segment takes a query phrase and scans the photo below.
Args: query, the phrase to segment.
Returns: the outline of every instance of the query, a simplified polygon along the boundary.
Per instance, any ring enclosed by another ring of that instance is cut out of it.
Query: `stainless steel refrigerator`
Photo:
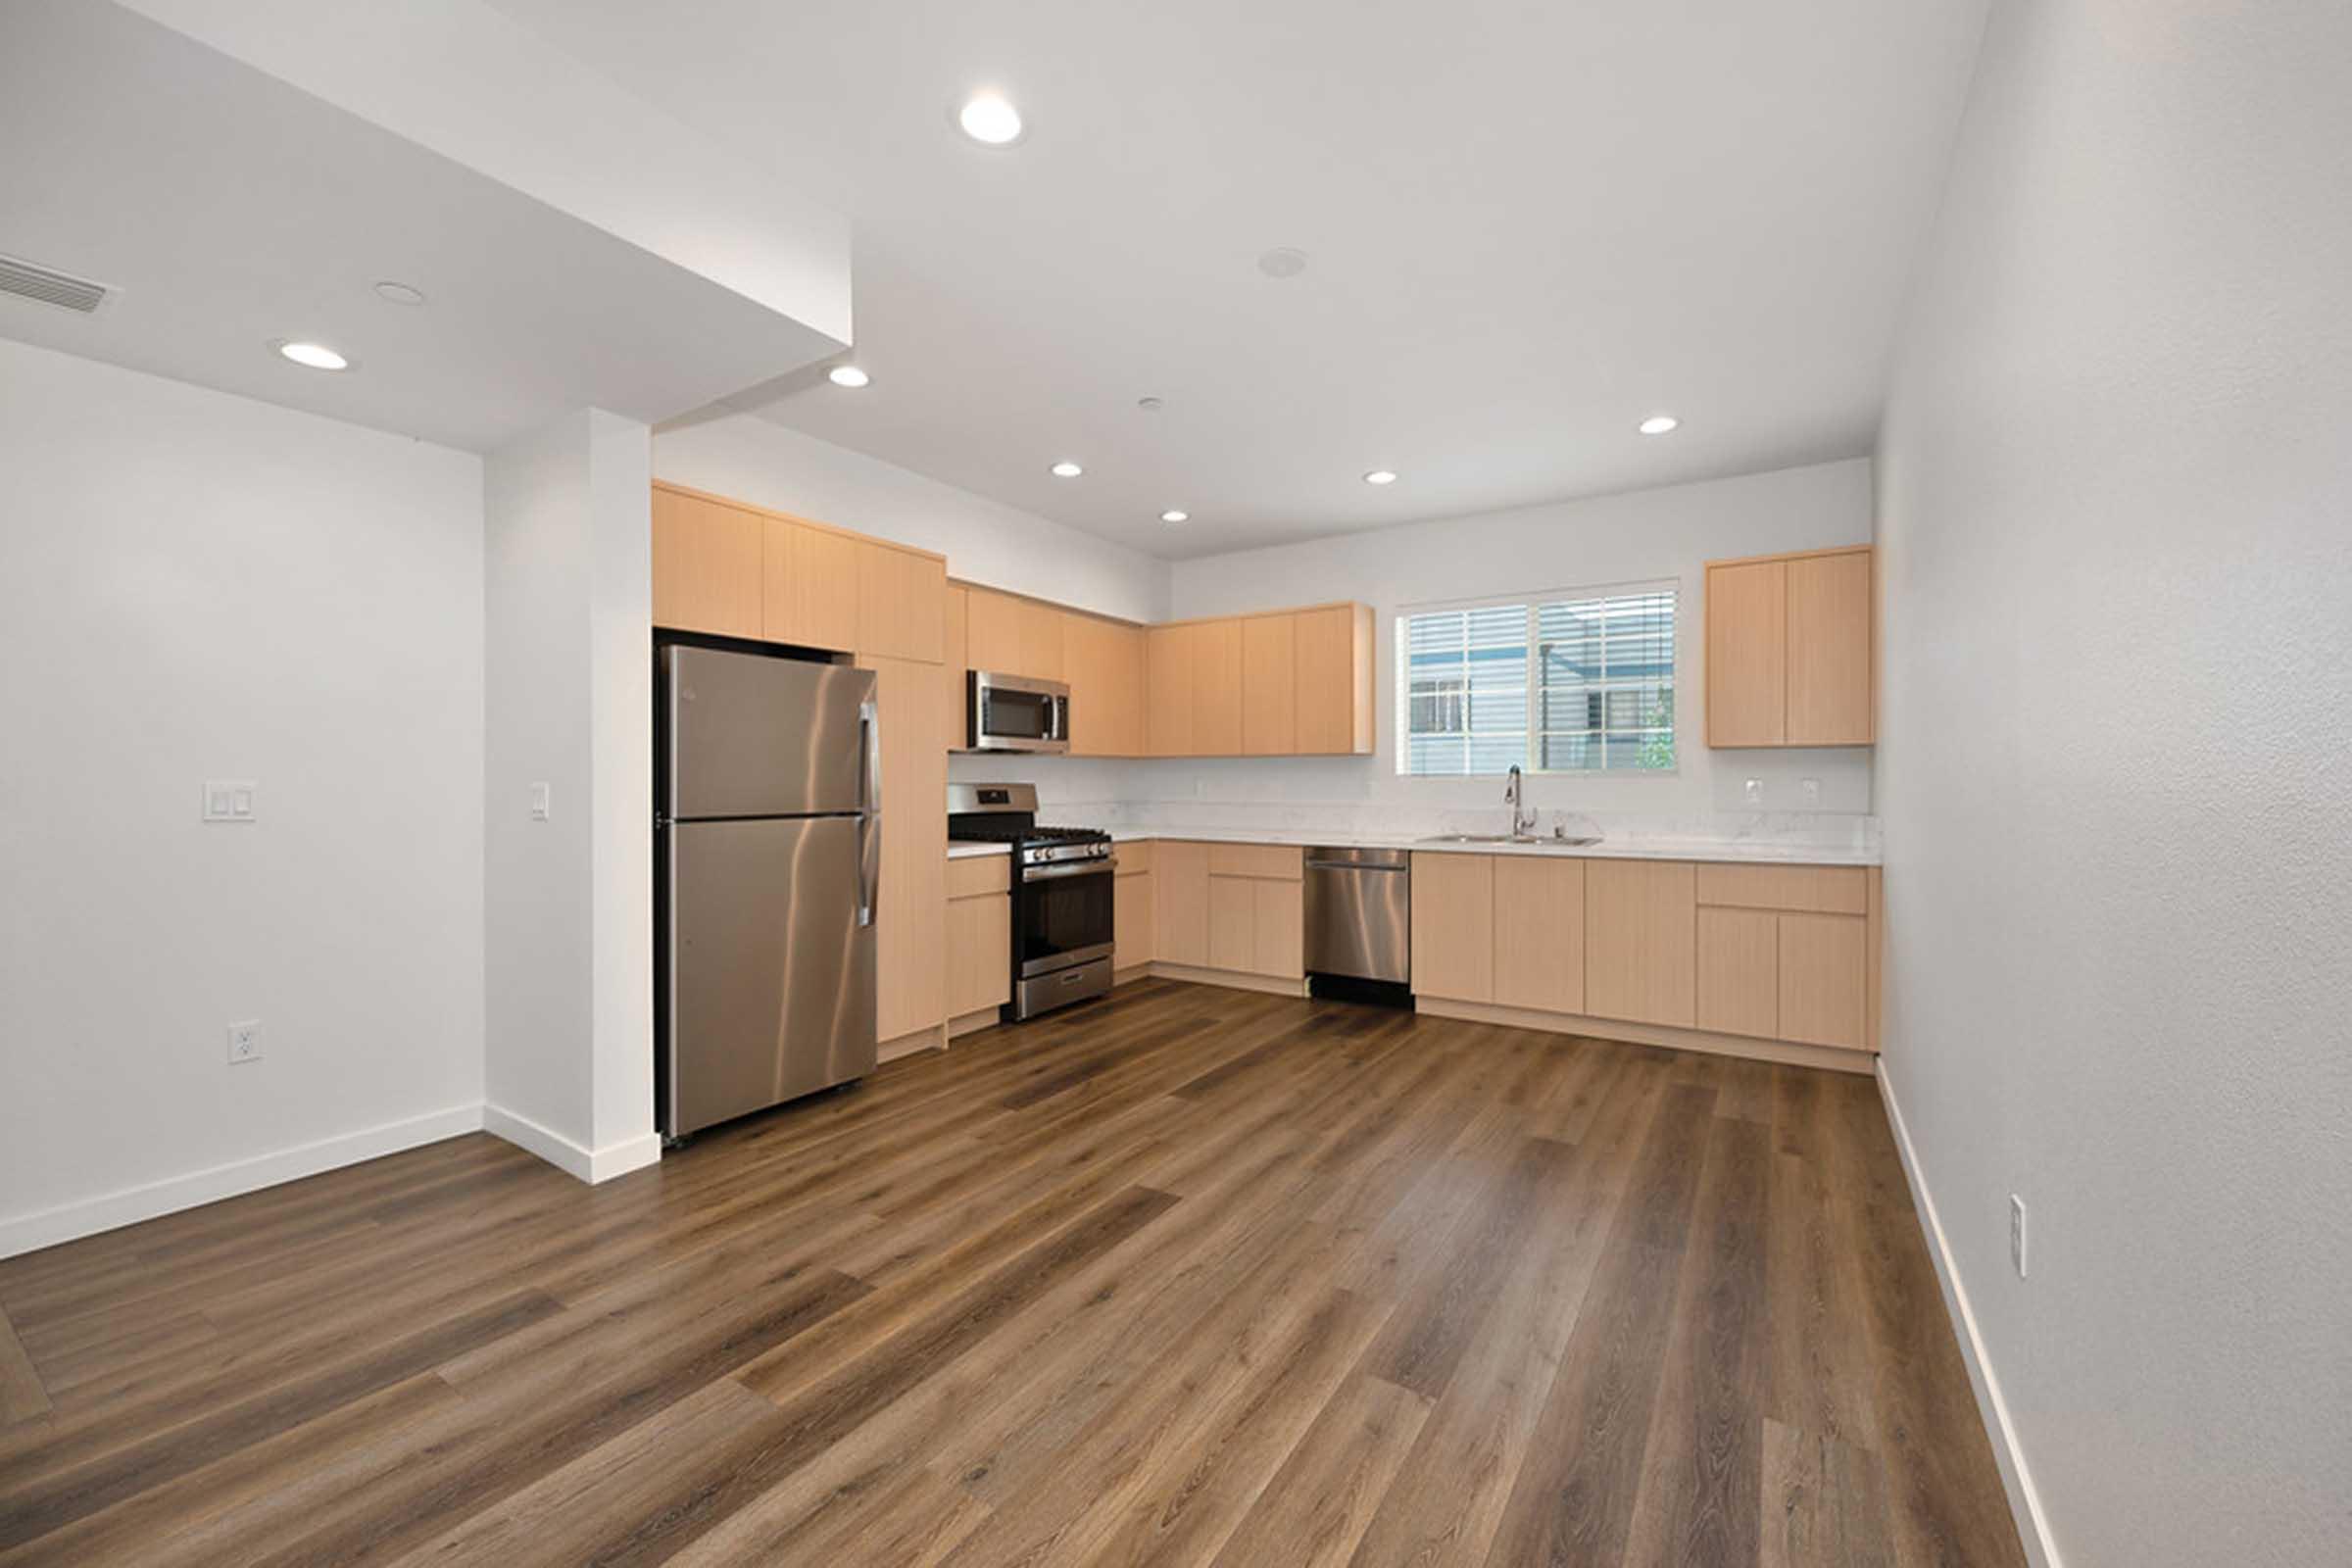
[[[862,1075],[877,1061],[875,921],[882,824],[875,675],[852,666],[673,644],[657,650],[657,1099],[661,1130],[671,1139]]]

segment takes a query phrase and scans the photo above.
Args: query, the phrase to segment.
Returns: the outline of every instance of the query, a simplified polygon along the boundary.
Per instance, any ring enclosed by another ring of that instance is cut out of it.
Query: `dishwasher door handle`
[[[1354,861],[1309,859],[1303,862],[1306,868],[1312,870],[1328,870],[1349,872],[1368,872],[1401,874],[1408,871],[1408,866],[1401,864],[1379,864]]]

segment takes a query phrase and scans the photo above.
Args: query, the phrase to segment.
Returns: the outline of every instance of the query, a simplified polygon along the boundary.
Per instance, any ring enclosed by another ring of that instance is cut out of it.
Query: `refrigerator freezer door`
[[[668,734],[667,780],[668,813],[673,820],[858,811],[865,740],[859,710],[875,701],[875,674],[850,666],[681,646],[666,649]]]
[[[676,823],[669,829],[671,983],[668,990],[667,1134],[674,1137],[868,1073],[876,1063],[875,932],[858,922],[860,838],[858,817],[829,817]]]

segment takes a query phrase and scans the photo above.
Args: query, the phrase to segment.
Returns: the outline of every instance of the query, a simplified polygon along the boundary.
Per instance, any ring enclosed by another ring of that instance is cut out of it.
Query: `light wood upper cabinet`
[[[1838,746],[1875,743],[1875,636],[1872,582],[1874,552],[1864,546],[1707,564],[1705,593],[1707,743],[1713,747]]]
[[[755,639],[762,636],[762,515],[697,495],[657,487],[652,493],[652,623],[668,628]]]
[[[1410,974],[1414,993],[1461,1001],[1485,1003],[1494,1002],[1494,857],[1480,855],[1415,851],[1411,858]]]
[[[1788,564],[1787,737],[1791,746],[1870,745],[1875,741],[1872,552],[1862,550],[1796,558]]]
[[[938,666],[908,660],[862,656],[858,665],[876,671],[884,807],[879,897],[876,907],[878,1035],[886,1041],[940,1024],[946,1017],[945,910],[947,730]]]
[[[1242,753],[1256,756],[1292,755],[1298,751],[1298,701],[1297,616],[1290,614],[1249,616],[1241,621],[1242,647]]]
[[[1208,846],[1200,843],[1163,840],[1155,842],[1152,879],[1154,883],[1157,955],[1162,961],[1193,966],[1206,966],[1210,963]]]
[[[775,515],[766,516],[763,543],[764,609],[762,636],[769,641],[836,651],[857,651],[859,640],[859,542],[856,537]]]
[[[1236,757],[1242,753],[1242,628],[1239,620],[1227,619],[1197,623],[1191,641],[1193,756]]]
[[[938,556],[872,541],[855,541],[858,566],[858,652],[935,663],[942,662],[945,637],[945,560]]]
[[[1688,1027],[1694,1023],[1696,972],[1695,867],[1689,862],[1587,861],[1586,992],[1588,1013],[1599,1017]]]
[[[1348,604],[1298,612],[1291,618],[1296,622],[1296,753],[1308,755],[1368,755],[1374,750],[1374,625],[1370,606]]]
[[[1196,755],[1194,743],[1193,664],[1192,646],[1197,628],[1190,623],[1151,627],[1147,632],[1147,746],[1151,757],[1180,757]]]
[[[1064,613],[1062,635],[1071,699],[1071,752],[1076,755],[1131,757],[1147,756],[1147,719],[1146,636],[1145,629],[1076,613]]]
[[[1033,679],[1062,681],[1067,679],[1064,644],[1065,613],[1055,606],[1035,601],[1017,600],[1020,637],[1019,662],[1013,672]]]
[[[1018,674],[1022,656],[1022,602],[1012,596],[973,586],[967,592],[966,667],[993,673]]]
[[[1585,1013],[1586,872],[1583,860],[1549,857],[1496,856],[1493,859],[1494,901],[1493,925],[1494,968],[1493,1001],[1499,1004],[1572,1013]]]
[[[1784,745],[1786,731],[1787,564],[1779,560],[1741,564],[1712,564],[1707,567],[1705,597],[1707,744],[1712,747],[1767,747]]]

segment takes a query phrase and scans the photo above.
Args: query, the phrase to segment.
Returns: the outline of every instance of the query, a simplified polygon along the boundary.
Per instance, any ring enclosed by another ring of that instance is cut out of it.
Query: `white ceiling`
[[[0,251],[113,284],[120,292],[90,317],[0,295],[0,335],[464,448],[486,450],[589,404],[654,422],[689,411],[837,348],[838,342],[730,289],[120,7],[70,0],[9,0],[0,15]],[[271,352],[272,338],[318,338],[352,355],[359,368],[339,375],[297,369]],[[371,290],[377,279],[405,280],[429,295],[422,310],[386,303]]]
[[[1002,7],[961,0],[494,0],[539,35],[856,221],[857,356],[875,383],[852,394],[803,372],[747,404],[776,421],[1163,556],[1177,556],[1854,454],[1871,446],[1893,316],[1941,179],[1983,20],[1984,0],[1202,0],[1153,7],[1050,0]],[[984,82],[1014,97],[1032,129],[1014,150],[982,150],[950,129],[954,103]],[[1253,261],[1275,245],[1308,253],[1304,275],[1270,281]],[[1633,426],[1657,409],[1683,416],[1681,432],[1646,440]],[[1077,482],[1047,476],[1061,457],[1088,466]],[[1376,466],[1403,474],[1384,491],[1358,478]],[[1168,506],[1194,514],[1180,529],[1156,521]]]

